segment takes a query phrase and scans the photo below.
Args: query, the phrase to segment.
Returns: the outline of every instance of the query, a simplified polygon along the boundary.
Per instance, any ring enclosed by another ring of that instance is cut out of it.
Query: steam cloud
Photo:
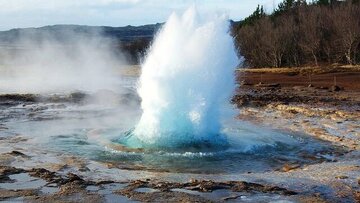
[[[40,37],[32,35],[22,35],[11,48],[10,51],[3,48],[0,54],[0,92],[5,93],[43,93],[66,92],[77,90],[86,91],[95,91],[101,89],[117,90],[118,86],[120,69],[127,64],[124,56],[117,50],[115,45],[111,39],[102,37],[99,33],[91,33],[90,35],[80,34],[73,31],[63,31],[55,34],[62,37],[60,39],[50,34],[45,34]]]

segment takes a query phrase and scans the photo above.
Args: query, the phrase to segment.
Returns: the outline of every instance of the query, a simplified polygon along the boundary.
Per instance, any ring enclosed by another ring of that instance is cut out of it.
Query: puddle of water
[[[127,198],[127,197],[119,195],[114,194],[104,195],[105,201],[107,203],[112,203],[116,202],[127,203],[139,203],[139,201],[135,201]]]
[[[160,190],[149,188],[138,188],[134,190],[137,192],[144,193],[160,192],[158,191]]]
[[[284,196],[275,194],[250,193],[240,192],[233,192],[229,190],[225,189],[222,189],[216,190],[212,192],[201,192],[183,189],[177,188],[176,189],[172,189],[172,191],[177,192],[181,192],[200,196],[206,199],[217,201],[221,202],[222,201],[230,202],[230,203],[235,202],[262,202],[281,203],[292,203],[291,197]]]
[[[120,202],[129,203],[134,203],[138,201],[134,201],[124,196],[118,195],[113,193],[114,191],[123,189],[123,188],[127,186],[127,184],[116,183],[112,183],[110,184],[102,185],[101,187],[95,186],[89,186],[86,188],[87,190],[92,192],[96,192],[104,197],[106,203]]]
[[[95,186],[88,186],[87,185],[86,190],[90,192],[95,192],[99,190],[99,187]]]
[[[120,190],[127,186],[126,184],[117,183],[113,183],[111,184],[107,184],[102,186],[97,190],[98,192],[98,194],[105,195],[109,195],[113,193],[113,191]],[[96,189],[93,187],[97,187],[95,186],[90,186],[88,186],[93,188],[91,189]]]
[[[202,193],[197,191],[189,190],[179,188],[175,188],[170,190],[176,192],[181,192],[190,194],[195,195],[199,195],[199,197]]]
[[[9,178],[13,180],[15,182],[9,183],[0,183],[0,188],[10,190],[15,190],[34,189],[40,189],[41,194],[49,195],[53,194],[59,191],[60,190],[58,187],[54,187],[44,186],[48,183],[47,182],[41,179],[32,177],[28,174],[26,173],[21,173],[19,174],[9,175]]]
[[[23,197],[19,197],[17,198],[11,198],[7,200],[3,200],[0,202],[5,203],[9,203],[20,202],[24,202],[24,198]]]
[[[11,179],[15,181],[12,183],[0,183],[0,188],[4,189],[13,190],[33,189],[35,189],[43,187],[47,182],[41,179],[31,177],[29,174],[25,173],[21,173],[19,174],[9,175],[10,180]]]
[[[44,186],[46,187],[42,187],[40,191],[41,193],[47,195],[51,195],[56,193],[60,191],[61,190],[57,187],[48,187]]]

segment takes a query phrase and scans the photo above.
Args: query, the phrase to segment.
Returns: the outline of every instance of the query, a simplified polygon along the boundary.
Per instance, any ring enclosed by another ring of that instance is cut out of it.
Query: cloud
[[[96,0],[26,0],[0,0],[0,30],[21,27],[36,27],[55,24],[75,24],[98,25],[119,26],[130,25],[138,25],[151,23],[164,22],[173,11],[183,11],[195,2],[200,10],[204,12],[226,12],[233,19],[238,20],[247,16],[252,13],[258,4],[264,5],[267,11],[273,10],[273,0],[209,0],[205,1],[185,0]],[[275,5],[281,0],[275,0]]]
[[[93,7],[100,6],[98,7],[114,4],[120,4],[125,6],[128,5],[133,5],[141,1],[139,0],[95,0],[91,1],[85,0],[79,0],[75,1],[71,0],[51,0],[53,1],[45,0],[10,0],[12,1],[4,0],[0,0],[0,8],[1,12],[9,12],[7,13],[18,11],[40,10],[43,9],[51,9],[49,10],[57,9],[74,8],[89,7],[89,6]]]

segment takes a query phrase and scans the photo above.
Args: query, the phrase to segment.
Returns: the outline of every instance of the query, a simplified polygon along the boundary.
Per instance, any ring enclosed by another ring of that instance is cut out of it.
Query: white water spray
[[[201,19],[194,6],[188,9],[182,16],[172,14],[162,29],[158,34],[143,65],[138,92],[142,99],[142,105],[143,113],[140,121],[133,132],[133,136],[138,141],[129,141],[128,145],[145,145],[161,147],[173,147],[208,144],[218,144],[223,143],[224,139],[220,134],[221,129],[220,118],[220,111],[223,106],[228,103],[235,88],[234,71],[239,61],[234,47],[233,39],[229,34],[229,19],[224,16],[217,16],[210,19]]]

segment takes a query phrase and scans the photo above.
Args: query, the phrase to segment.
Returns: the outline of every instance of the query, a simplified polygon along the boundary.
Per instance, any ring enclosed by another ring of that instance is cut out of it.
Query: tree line
[[[334,0],[319,0],[308,3],[304,0],[283,0],[271,14],[267,14],[264,10],[262,6],[258,6],[252,15],[239,22],[234,22],[232,28],[232,33],[240,55],[244,57],[244,65],[250,67],[274,67],[297,66],[331,64],[335,63],[342,64],[360,64],[360,4],[359,0],[338,1]]]

